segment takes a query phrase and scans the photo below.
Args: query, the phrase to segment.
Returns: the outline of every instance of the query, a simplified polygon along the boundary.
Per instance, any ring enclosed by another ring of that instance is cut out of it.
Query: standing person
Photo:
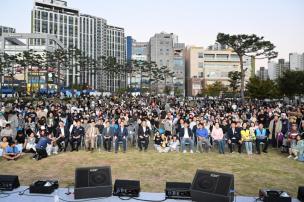
[[[111,150],[112,141],[114,134],[114,128],[110,127],[110,122],[111,121],[107,120],[105,122],[105,127],[102,132],[103,144],[105,151],[106,151],[110,152]]]
[[[265,145],[263,151],[265,153],[267,153],[268,143],[268,136],[269,134],[265,128],[264,129],[263,123],[259,123],[259,125],[257,129],[255,131],[256,141],[256,145],[257,153],[260,154],[261,154],[260,149],[260,143],[264,143]]]
[[[143,148],[145,152],[146,150],[147,152],[147,150],[149,143],[149,139],[151,132],[149,128],[149,127],[146,126],[146,122],[147,121],[143,120],[140,127],[138,129],[138,146],[140,151],[142,151]]]
[[[224,134],[222,128],[220,128],[220,126],[218,122],[216,122],[215,125],[212,130],[211,136],[213,139],[213,141],[218,143],[219,151],[220,154],[224,154],[225,146]]]
[[[93,152],[95,146],[97,135],[98,137],[99,131],[97,127],[95,127],[95,121],[96,120],[92,119],[89,124],[89,126],[87,130],[86,129],[85,140],[85,144],[87,151],[91,151]]]
[[[230,151],[230,153],[233,153],[233,144],[237,144],[238,148],[238,153],[241,153],[241,146],[242,146],[240,130],[236,128],[236,122],[232,122],[230,127],[227,132],[228,144]]]
[[[79,120],[76,121],[76,126],[73,127],[71,134],[71,143],[70,141],[71,147],[71,152],[75,150],[78,151],[78,149],[81,143],[81,139],[84,138],[85,132],[84,128],[81,125],[81,121]]]
[[[187,121],[184,122],[184,126],[181,130],[179,134],[179,136],[181,139],[181,145],[183,153],[187,153],[186,149],[185,148],[185,144],[188,143],[190,144],[190,153],[193,153],[193,145],[194,147],[193,135],[192,131],[189,127],[189,122]]]
[[[253,142],[255,138],[254,138],[255,136],[253,135],[248,127],[247,123],[245,121],[242,125],[241,134],[242,142],[244,142],[246,150],[247,153],[249,157],[251,157],[253,153],[252,152],[252,142]]]
[[[123,146],[123,150],[124,154],[126,152],[127,140],[126,142],[128,134],[127,128],[125,128],[124,123],[124,121],[121,121],[120,124],[119,128],[118,128],[116,133],[114,137],[115,145],[115,153],[119,152],[118,151],[118,143],[121,142],[122,142]]]
[[[273,147],[276,147],[277,145],[277,135],[281,132],[282,128],[282,123],[279,119],[279,115],[277,114],[275,114],[273,119],[270,121],[269,128],[269,140],[270,140]]]

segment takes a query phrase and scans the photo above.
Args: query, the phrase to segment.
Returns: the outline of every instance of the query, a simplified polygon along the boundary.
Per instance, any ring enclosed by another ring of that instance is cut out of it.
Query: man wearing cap
[[[282,128],[282,123],[279,119],[279,115],[277,114],[275,114],[273,119],[270,121],[269,128],[269,140],[270,140],[273,147],[276,147],[277,145],[277,135],[281,132]]]
[[[85,140],[85,144],[87,151],[93,151],[94,149],[95,144],[97,135],[99,134],[99,130],[98,129],[95,125],[95,120],[93,119],[91,119],[87,130],[86,129]]]

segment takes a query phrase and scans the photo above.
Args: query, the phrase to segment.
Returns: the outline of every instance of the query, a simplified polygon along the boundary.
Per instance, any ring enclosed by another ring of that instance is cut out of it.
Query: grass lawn
[[[163,192],[166,181],[172,181],[191,182],[197,169],[202,169],[235,174],[235,187],[238,195],[244,195],[257,196],[259,188],[277,188],[285,190],[292,194],[296,198],[297,190],[299,185],[304,185],[304,163],[299,162],[289,159],[284,155],[275,150],[270,149],[268,154],[254,155],[252,159],[249,159],[246,154],[241,154],[236,153],[230,154],[220,155],[216,152],[187,154],[177,153],[157,153],[151,149],[145,153],[130,148],[125,154],[121,153],[116,154],[112,153],[100,152],[96,152],[92,153],[84,151],[62,153],[56,156],[52,156],[37,162],[26,155],[17,161],[12,161],[0,160],[0,174],[11,174],[18,175],[22,185],[28,185],[34,181],[40,179],[58,179],[61,187],[74,183],[74,173],[76,167],[110,165],[112,169],[113,184],[115,179],[140,179],[142,191],[151,192]]]

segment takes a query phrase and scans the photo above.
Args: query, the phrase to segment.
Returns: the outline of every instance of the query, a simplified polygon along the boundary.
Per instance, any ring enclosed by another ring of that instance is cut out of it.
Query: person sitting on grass
[[[213,127],[211,135],[213,139],[213,141],[218,143],[219,152],[220,154],[224,154],[225,149],[225,145],[224,134],[222,128],[220,128],[220,126],[218,122],[216,122],[214,127]]]
[[[170,151],[174,151],[178,152],[179,151],[179,147],[180,143],[177,136],[175,135],[173,135],[173,136],[169,143]]]
[[[289,154],[288,158],[292,158],[294,154],[295,157],[294,160],[296,160],[300,157],[298,156],[303,156],[304,150],[304,142],[303,137],[302,139],[300,135],[297,135],[296,138],[297,142],[295,146],[294,144],[290,149],[289,147]]]
[[[20,148],[23,152],[25,149],[27,140],[26,136],[22,130],[19,130],[17,133],[17,135],[15,139],[17,146],[18,144],[19,150]]]
[[[298,133],[297,126],[294,122],[291,126],[290,132],[288,134],[288,143],[289,149],[295,146],[296,146],[297,143],[297,139],[296,139],[299,134]]]
[[[161,139],[160,146],[156,148],[158,148],[158,152],[161,153],[167,153],[171,150],[170,149],[168,142],[168,138],[165,134],[164,132],[162,135],[161,133]]]
[[[0,135],[1,138],[6,136],[8,139],[8,141],[13,141],[15,137],[14,138],[14,133],[12,127],[11,129],[11,124],[7,123],[4,129],[1,130]]]
[[[243,141],[245,145],[246,151],[249,157],[253,154],[252,151],[252,143],[255,139],[255,137],[250,131],[248,127],[246,122],[244,122],[242,126],[241,135],[242,139],[242,143]]]
[[[21,152],[16,145],[17,144],[13,141],[10,141],[12,142],[9,142],[7,147],[4,149],[3,154],[3,158],[9,160],[16,160],[21,156]]]
[[[263,152],[266,153],[267,153],[268,143],[268,138],[269,132],[263,127],[263,123],[259,123],[259,127],[255,130],[256,141],[256,145],[257,153],[260,154],[261,154],[260,149],[260,144],[262,143],[266,144],[264,146]]]
[[[161,134],[165,133],[164,132],[164,131],[163,129],[159,129],[159,131],[157,131],[154,137],[154,148],[158,151],[159,151],[159,147],[161,146],[162,139]]]
[[[26,152],[28,152],[35,153],[36,149],[36,138],[34,132],[31,132],[27,140],[26,146],[25,150],[26,148]]]

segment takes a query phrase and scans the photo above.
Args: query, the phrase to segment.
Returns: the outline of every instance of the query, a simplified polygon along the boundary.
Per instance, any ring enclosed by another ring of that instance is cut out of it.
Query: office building
[[[227,86],[229,85],[229,80],[228,76],[229,72],[236,71],[240,71],[240,61],[238,55],[230,49],[209,48],[205,49],[202,47],[195,47],[187,47],[186,54],[186,95],[190,96],[194,96],[201,93],[204,88],[208,85],[212,84],[217,81],[219,81],[223,84]],[[245,73],[245,82],[249,80],[252,75],[252,68],[254,68],[254,58],[250,57],[243,57],[244,63],[243,62]]]

